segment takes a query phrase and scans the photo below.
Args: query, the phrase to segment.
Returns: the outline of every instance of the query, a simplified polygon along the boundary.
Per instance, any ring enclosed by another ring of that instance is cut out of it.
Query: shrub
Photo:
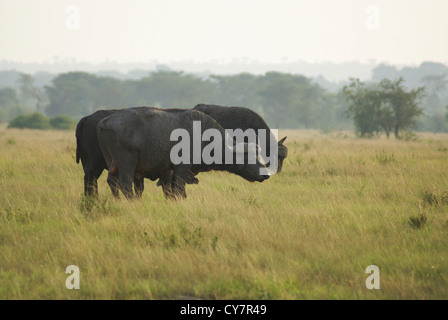
[[[75,125],[75,120],[70,117],[66,115],[61,115],[53,117],[49,119],[43,114],[38,112],[33,113],[21,115],[15,118],[9,123],[8,128],[18,128],[41,129],[50,129],[50,128],[62,130],[69,130],[74,129]]]
[[[75,122],[70,116],[64,115],[61,115],[50,118],[50,124],[52,128],[62,130],[69,130],[74,128],[75,126]]]
[[[436,190],[432,191],[425,190],[421,195],[422,200],[425,205],[434,206],[439,206],[448,205],[448,193],[447,191],[443,192],[440,192]]]
[[[426,215],[422,214],[418,215],[420,216],[416,216],[410,217],[409,222],[410,226],[415,229],[420,229],[425,226],[427,222],[427,218]]]
[[[381,153],[377,153],[376,157],[375,157],[377,161],[381,164],[385,165],[385,164],[397,162],[396,161],[394,154],[387,154],[386,152],[382,151]]]
[[[8,128],[19,128],[40,129],[46,129],[50,128],[50,123],[48,118],[43,115],[44,114],[37,112],[33,112],[35,113],[21,115],[15,118],[9,123]]]
[[[100,201],[94,197],[82,197],[80,204],[80,212],[87,218],[98,218],[104,215],[109,215],[117,212],[117,209],[112,202],[107,199]]]

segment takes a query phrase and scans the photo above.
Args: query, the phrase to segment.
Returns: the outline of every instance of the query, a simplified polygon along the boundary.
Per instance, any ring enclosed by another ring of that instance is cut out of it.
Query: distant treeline
[[[312,128],[326,131],[346,129],[354,129],[353,119],[348,118],[350,101],[342,93],[343,85],[349,82],[341,83],[338,90],[329,89],[327,83],[300,75],[276,72],[269,72],[262,75],[243,73],[232,75],[194,75],[167,69],[155,71],[135,79],[124,79],[84,72],[70,72],[57,75],[43,86],[30,75],[20,74],[15,87],[0,87],[0,121],[9,122],[20,114],[37,111],[43,112],[50,117],[58,115],[68,115],[76,120],[99,109],[107,109],[140,106],[155,106],[165,108],[191,108],[200,103],[248,107],[261,114],[272,128]],[[374,69],[371,83],[377,83],[384,78],[396,79],[402,76],[405,85],[414,88],[418,86],[425,86],[425,95],[421,102],[423,113],[417,120],[417,128],[423,131],[448,132],[446,117],[448,101],[448,67],[435,63],[425,63],[418,67],[399,70],[391,66],[381,65]],[[8,76],[12,77],[11,71]]]
[[[72,72],[60,74],[52,80],[52,85],[41,88],[34,86],[31,76],[22,74],[19,82],[20,94],[28,100],[34,100],[35,110],[44,112],[47,116],[68,115],[76,119],[100,109],[124,108],[138,106],[155,106],[165,108],[193,108],[196,104],[201,103],[248,107],[261,114],[272,127],[283,128],[352,129],[352,123],[346,116],[347,105],[343,97],[328,92],[305,76],[271,72],[259,76],[245,73],[228,76],[213,75],[206,78],[174,71],[156,71],[138,80],[123,80],[81,72]],[[20,105],[19,96],[12,88],[0,89],[0,102],[3,112],[0,116],[4,121],[8,121],[26,109],[33,111],[29,108],[16,108]]]

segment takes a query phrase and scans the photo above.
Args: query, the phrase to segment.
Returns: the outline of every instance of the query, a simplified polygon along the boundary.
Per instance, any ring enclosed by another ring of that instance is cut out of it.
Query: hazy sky
[[[208,61],[213,59],[228,60],[245,57],[263,62],[280,62],[285,59],[313,62],[325,61],[338,62],[373,59],[377,62],[387,62],[395,64],[418,64],[423,61],[448,62],[448,0],[442,0],[165,0],[161,1],[139,0],[0,0],[0,59],[28,62],[46,62],[57,56],[96,63],[107,59],[119,62],[144,62],[155,60],[162,62],[186,60]]]

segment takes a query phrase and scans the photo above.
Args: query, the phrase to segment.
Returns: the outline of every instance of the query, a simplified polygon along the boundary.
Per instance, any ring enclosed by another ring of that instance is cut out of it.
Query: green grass
[[[199,175],[200,184],[187,186],[188,199],[168,202],[154,182],[147,180],[142,201],[114,200],[107,185],[105,172],[100,179],[100,199],[96,203],[83,198],[83,170],[75,161],[75,140],[73,132],[6,129],[4,125],[0,127],[0,299],[181,299],[188,297],[207,299],[448,299],[448,135],[421,134],[416,141],[356,138],[347,132],[323,134],[312,131],[285,131],[289,153],[281,173],[262,183],[250,183],[228,173],[204,173]],[[381,289],[366,290],[366,269],[370,264],[380,267]],[[67,290],[65,268],[76,264],[80,270],[80,290]]]

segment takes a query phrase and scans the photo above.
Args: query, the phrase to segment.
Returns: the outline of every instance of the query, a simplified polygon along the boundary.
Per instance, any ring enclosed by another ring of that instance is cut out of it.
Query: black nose
[[[271,175],[261,175],[261,181],[267,180],[270,176]]]

